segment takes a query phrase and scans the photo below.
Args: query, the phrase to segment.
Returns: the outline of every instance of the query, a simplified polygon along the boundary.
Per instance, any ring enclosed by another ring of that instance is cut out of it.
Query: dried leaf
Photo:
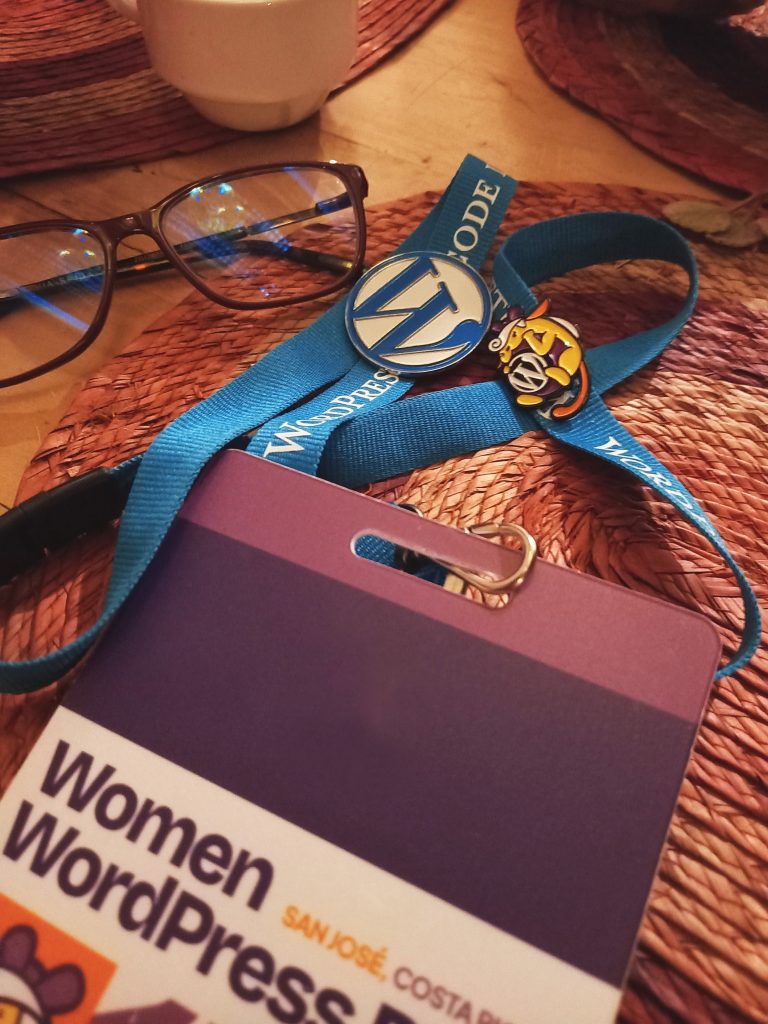
[[[753,246],[762,241],[764,235],[756,220],[748,217],[733,217],[731,225],[727,230],[714,233],[707,234],[707,239],[718,244],[731,248],[744,248]]]
[[[667,204],[663,209],[664,215],[676,226],[699,233],[716,233],[727,230],[730,226],[732,219],[731,212],[725,207],[719,204],[707,201],[681,200]]]

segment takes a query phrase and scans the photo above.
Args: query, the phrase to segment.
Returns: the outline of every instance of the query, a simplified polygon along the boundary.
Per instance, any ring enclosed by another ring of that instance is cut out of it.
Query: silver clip
[[[504,536],[512,536],[521,542],[523,558],[515,572],[506,577],[494,577],[481,574],[469,569],[436,558],[430,559],[448,572],[442,588],[461,595],[468,584],[488,594],[501,594],[510,592],[520,587],[527,577],[537,556],[537,546],[535,538],[523,527],[515,524],[475,523],[465,528],[465,532],[478,536],[488,538]],[[396,558],[400,568],[412,567],[412,559],[427,557],[398,546]],[[401,504],[400,507],[424,517],[420,509],[413,504]]]
[[[462,567],[436,559],[434,561],[448,571],[449,575],[446,580],[445,587],[455,592],[456,583],[447,586],[451,576],[488,594],[500,594],[510,592],[520,587],[527,577],[537,556],[537,545],[533,536],[521,526],[510,524],[478,523],[465,528],[467,533],[488,538],[503,536],[513,536],[521,542],[523,558],[517,569],[507,577],[495,577],[484,575]]]

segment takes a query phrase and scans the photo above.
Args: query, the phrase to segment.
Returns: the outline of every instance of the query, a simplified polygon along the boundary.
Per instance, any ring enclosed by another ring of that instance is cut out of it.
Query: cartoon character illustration
[[[493,326],[494,334],[489,344],[490,351],[499,353],[500,365],[516,395],[515,402],[524,408],[535,409],[556,419],[564,419],[571,416],[585,405],[589,390],[589,376],[583,353],[577,328],[569,321],[548,315],[550,301],[546,298],[529,316],[514,315]]]
[[[85,994],[85,980],[81,968],[71,964],[64,964],[48,970],[36,957],[37,935],[33,928],[26,925],[18,925],[10,928],[0,940],[0,1024],[55,1024],[56,1015],[70,1012],[79,1006]]]

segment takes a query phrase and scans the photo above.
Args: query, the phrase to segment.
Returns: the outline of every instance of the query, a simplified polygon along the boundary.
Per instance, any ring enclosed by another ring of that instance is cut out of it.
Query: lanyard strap
[[[671,503],[703,533],[728,564],[737,580],[744,607],[744,632],[733,659],[717,672],[717,678],[731,674],[748,662],[760,643],[760,609],[749,583],[707,515],[685,486],[626,430],[607,408],[600,396],[657,356],[678,332],[693,312],[699,280],[694,258],[685,240],[667,224],[635,214],[599,213],[558,218],[520,230],[503,245],[494,264],[494,309],[500,314],[513,304],[529,313],[538,303],[530,287],[563,273],[599,263],[641,258],[666,260],[684,269],[689,279],[688,293],[679,312],[662,325],[586,352],[593,389],[585,407],[571,419],[560,422],[516,407],[509,385],[500,380],[424,394],[346,425],[334,433],[319,470],[322,476],[352,487],[512,440],[532,430],[543,429],[556,440],[624,468]]]
[[[596,264],[640,258],[663,260],[679,266],[688,276],[689,287],[682,306],[675,316],[658,326],[586,352],[593,393],[602,394],[657,356],[676,335],[692,314],[698,291],[698,273],[692,251],[679,233],[664,223],[645,216],[625,213],[574,214],[523,228],[506,240],[494,263],[494,309],[499,316],[508,306],[519,305],[528,313],[539,303],[530,288],[552,277]],[[352,487],[393,476],[458,455],[507,442],[532,430],[547,429],[548,421],[515,405],[513,393],[505,381],[497,380],[424,394],[340,426],[333,436],[320,466],[321,475]]]
[[[730,553],[724,541],[700,505],[688,490],[674,475],[626,430],[617,421],[599,396],[592,395],[587,405],[571,424],[551,423],[545,427],[554,438],[582,451],[598,456],[606,461],[620,466],[674,505],[683,516],[701,531],[726,562],[737,580],[744,608],[744,627],[739,645],[730,662],[716,673],[716,678],[731,674],[746,664],[756,651],[760,640],[761,615],[756,597],[742,571]]]
[[[212,456],[227,445],[342,377],[356,364],[358,358],[344,330],[344,300],[338,302],[314,323],[273,350],[228,385],[177,418],[160,433],[140,461],[130,460],[115,470],[115,477],[135,475],[121,523],[105,604],[97,622],[69,644],[45,656],[21,662],[0,662],[0,691],[15,693],[29,692],[51,682],[76,665],[135,586],[151,562],[197,476]],[[512,197],[515,183],[474,157],[468,155],[437,205],[403,245],[408,249],[422,249],[429,239],[441,244],[460,229],[468,197],[492,172]]]
[[[343,378],[286,417],[277,417],[258,430],[248,446],[248,451],[315,476],[329,438],[339,423],[392,403],[406,394],[414,384],[413,379],[373,367],[366,359],[359,358]],[[423,250],[460,256],[461,260],[479,271],[494,240],[517,186],[515,181],[472,157],[468,157],[444,198],[441,216],[431,223],[427,221],[394,252],[401,253]]]

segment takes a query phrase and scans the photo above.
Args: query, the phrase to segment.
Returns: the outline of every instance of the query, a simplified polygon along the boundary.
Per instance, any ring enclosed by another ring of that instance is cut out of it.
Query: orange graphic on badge
[[[22,906],[0,894],[0,1024],[88,1024],[115,970],[114,963]]]

